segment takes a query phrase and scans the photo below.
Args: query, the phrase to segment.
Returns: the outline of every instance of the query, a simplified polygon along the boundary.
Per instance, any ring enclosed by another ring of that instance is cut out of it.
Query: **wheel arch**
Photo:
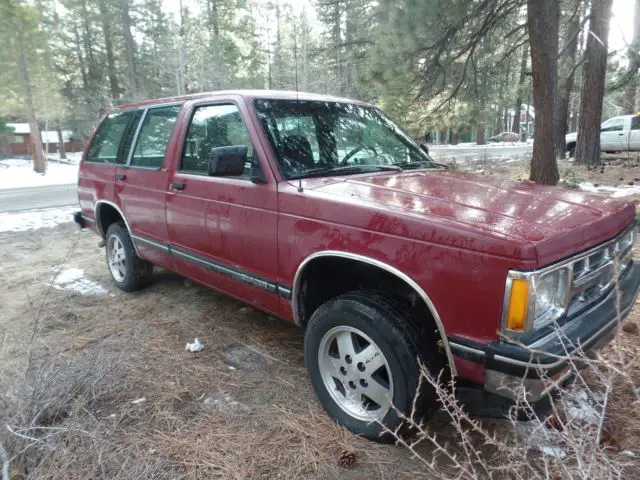
[[[105,225],[105,221],[106,209],[112,210],[124,222],[132,241],[136,255],[141,258],[134,240],[133,239],[133,234],[128,222],[124,214],[118,205],[113,202],[105,200],[97,200],[94,206],[94,214],[98,231],[102,238],[105,239],[108,227],[113,222],[113,213],[110,212],[109,217],[112,221]]]
[[[438,331],[451,373],[455,377],[457,374],[454,359],[446,334],[444,326],[435,306],[425,291],[410,277],[396,268],[379,260],[362,255],[339,251],[326,250],[314,253],[308,256],[301,262],[296,271],[294,278],[291,295],[292,303],[293,317],[296,324],[302,326],[304,321],[300,308],[302,281],[305,270],[315,261],[332,257],[360,262],[376,268],[394,276],[417,294],[424,303],[431,314],[433,320]]]

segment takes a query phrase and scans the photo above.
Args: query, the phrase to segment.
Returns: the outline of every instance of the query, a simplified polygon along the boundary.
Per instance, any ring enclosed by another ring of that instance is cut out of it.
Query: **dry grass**
[[[167,272],[158,272],[154,286],[136,294],[121,294],[111,287],[93,235],[82,234],[69,266],[84,269],[88,278],[108,287],[113,295],[83,295],[48,287],[53,265],[58,265],[77,238],[70,228],[45,232],[52,245],[61,245],[57,252],[43,246],[3,265],[0,281],[10,286],[0,297],[4,306],[0,323],[0,440],[11,454],[12,480],[23,478],[185,478],[409,478],[417,464],[401,449],[379,445],[355,437],[333,423],[316,401],[303,367],[302,333],[298,328],[261,314]],[[26,248],[25,237],[35,234],[6,235],[0,243],[0,254]],[[29,300],[49,295],[36,323],[29,313]],[[195,354],[184,352],[184,344],[197,336],[206,342],[206,349]],[[27,371],[28,351],[32,351],[32,368]],[[355,458],[355,466],[344,462],[344,457]],[[38,333],[30,348],[34,328]]]
[[[166,272],[159,272],[153,286],[136,294],[122,294],[110,285],[101,250],[95,248],[96,238],[89,232],[78,237],[68,225],[56,229],[0,235],[0,284],[7,285],[0,293],[0,440],[11,458],[12,480],[24,478],[79,479],[179,478],[183,479],[312,478],[447,478],[459,475],[454,460],[438,452],[432,443],[424,441],[414,447],[415,453],[434,465],[430,470],[406,448],[380,445],[355,437],[334,424],[317,403],[303,365],[303,338],[300,329],[251,310],[234,301]],[[611,461],[628,464],[624,472],[634,474],[640,460],[640,408],[633,385],[622,377],[615,379],[604,419],[604,446]],[[109,288],[109,295],[84,295],[48,287],[55,266],[61,263],[75,244],[68,266],[84,269],[88,278]],[[623,362],[633,377],[640,378],[640,336],[632,331],[620,333],[617,350],[605,349],[602,356],[610,362]],[[465,453],[457,424],[445,413],[430,420],[426,431],[458,458]],[[474,434],[473,445],[481,446],[485,460],[492,465],[509,465],[515,457],[507,450],[486,444],[481,434]],[[522,432],[509,421],[480,421],[481,428],[500,438],[522,443]],[[526,167],[524,161],[488,171],[487,175],[516,176]],[[197,336],[207,344],[201,353],[184,352],[184,344]],[[640,313],[634,310],[627,321],[640,326]],[[545,457],[536,452],[531,458],[543,465]],[[506,470],[493,478],[511,478]],[[48,298],[41,310],[36,299]]]

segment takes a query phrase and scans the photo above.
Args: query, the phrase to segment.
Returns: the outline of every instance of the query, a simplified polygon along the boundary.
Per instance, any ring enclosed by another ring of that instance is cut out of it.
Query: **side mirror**
[[[208,176],[239,176],[244,172],[245,164],[247,160],[248,150],[248,146],[243,145],[235,146],[216,147],[212,149],[209,162],[208,171]]]
[[[429,153],[429,149],[427,145],[428,144],[422,143],[419,145],[422,150],[428,155]]]

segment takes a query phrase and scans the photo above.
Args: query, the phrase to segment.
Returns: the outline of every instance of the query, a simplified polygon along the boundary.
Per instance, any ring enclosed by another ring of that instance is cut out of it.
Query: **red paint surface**
[[[284,182],[251,104],[253,97],[295,98],[295,94],[274,92],[224,92],[141,102],[125,108],[180,101],[184,104],[170,140],[162,169],[158,171],[82,163],[78,193],[83,213],[92,215],[96,200],[113,200],[124,212],[132,231],[250,272],[270,281],[291,287],[299,265],[312,253],[328,250],[348,252],[379,260],[405,273],[418,284],[431,299],[442,320],[447,334],[485,343],[497,339],[507,272],[511,269],[532,269],[547,265],[613,237],[636,216],[633,204],[566,189],[539,186],[526,182],[512,182],[441,170],[393,172],[302,180],[303,192],[298,192],[298,182]],[[220,101],[236,102],[247,126],[267,184],[256,184],[246,180],[192,175],[176,172],[189,119],[194,106]],[[282,318],[292,320],[291,303],[272,293],[176,259],[169,262],[166,255],[141,247],[141,255]],[[459,375],[481,382],[484,376],[483,367],[458,359]],[[184,182],[185,190],[177,191],[169,188],[172,181]],[[116,170],[127,175],[125,180],[114,184]],[[305,95],[299,98],[329,100],[333,98]]]

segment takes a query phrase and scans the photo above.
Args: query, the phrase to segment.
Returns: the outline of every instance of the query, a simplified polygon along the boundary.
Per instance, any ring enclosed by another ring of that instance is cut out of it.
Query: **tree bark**
[[[93,43],[92,32],[89,20],[89,14],[85,0],[81,1],[83,33],[83,41],[85,57],[87,64],[88,79],[91,82],[98,80],[95,57],[93,54]]]
[[[557,95],[557,69],[559,18],[559,9],[558,0],[527,0],[527,19],[530,41],[532,64],[533,92],[533,102],[535,110],[535,126],[533,152],[531,166],[530,179],[536,183],[554,185],[558,182],[559,176],[556,159],[554,153],[555,124],[556,120],[555,106]]]
[[[342,51],[341,42],[342,44],[341,35],[341,21],[342,15],[340,2],[336,1],[333,6],[333,14],[332,37],[336,58],[336,73],[338,88],[338,95],[344,95],[345,92]]]
[[[67,159],[67,158],[63,135],[61,128],[60,122],[58,120],[56,123],[56,129],[58,140],[58,144],[59,158],[62,159]]]
[[[37,121],[36,114],[33,102],[33,98],[27,64],[26,57],[24,52],[22,38],[18,38],[17,52],[19,69],[19,76],[24,89],[27,111],[27,117],[30,129],[30,136],[34,147],[31,153],[34,164],[33,169],[38,173],[46,173],[46,158],[44,154],[40,130]]]
[[[479,145],[486,145],[485,132],[486,127],[484,122],[480,122],[477,126],[477,137],[476,144]]]
[[[567,133],[568,126],[569,106],[570,98],[574,83],[576,57],[578,42],[578,36],[580,29],[580,4],[578,3],[571,19],[567,25],[563,41],[563,48],[564,54],[560,61],[561,78],[560,82],[558,108],[557,130],[556,135],[556,156],[559,158],[564,158],[566,150],[566,142],[565,137]]]
[[[30,136],[33,146],[31,153],[33,161],[33,169],[38,173],[46,173],[46,157],[43,151],[42,141],[33,100],[33,96],[25,50],[24,30],[22,25],[20,12],[12,10],[13,16],[12,21],[15,32],[15,36],[11,38],[10,42],[17,60],[18,74],[23,91],[26,107],[27,120],[30,128]]]
[[[637,69],[640,64],[640,0],[635,0],[634,21],[634,30],[633,39],[628,50],[628,56],[630,63],[634,63],[637,73]],[[635,114],[640,108],[636,104],[639,92],[640,84],[636,75],[630,82],[626,85],[623,98],[623,109],[625,114]]]
[[[219,21],[218,4],[218,0],[209,0],[207,5],[208,9],[208,16],[209,24],[213,31],[215,37],[217,38],[219,35]]]
[[[580,111],[578,121],[577,140],[575,162],[596,165],[600,163],[600,128],[604,95],[608,37],[612,0],[593,0],[591,5],[590,20],[590,26],[585,55],[584,72],[581,92]]]
[[[135,44],[131,29],[130,4],[130,0],[124,0],[122,6],[122,12],[123,34],[125,42],[125,46],[127,63],[127,71],[129,90],[133,97],[137,97],[138,87],[135,60]]]
[[[8,134],[2,133],[0,133],[0,158],[8,158],[10,154],[10,147],[9,143]]]
[[[519,79],[517,88],[515,105],[514,112],[514,120],[511,131],[520,134],[520,122],[522,101],[522,95],[527,72],[527,67],[529,55],[528,45],[523,46],[521,61]]]
[[[118,103],[119,95],[120,94],[117,80],[116,71],[111,34],[107,8],[105,0],[100,0],[98,4],[102,23],[107,62],[107,71],[110,87],[111,97],[114,104]]]

